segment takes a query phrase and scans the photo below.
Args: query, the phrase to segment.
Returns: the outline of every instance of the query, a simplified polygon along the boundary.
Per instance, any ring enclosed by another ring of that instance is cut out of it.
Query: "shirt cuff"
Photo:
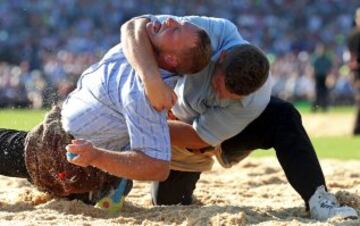
[[[169,161],[170,161],[171,157],[171,154],[170,149],[167,151],[162,151],[150,148],[146,148],[138,150],[142,152],[146,155],[152,158],[160,160]]]

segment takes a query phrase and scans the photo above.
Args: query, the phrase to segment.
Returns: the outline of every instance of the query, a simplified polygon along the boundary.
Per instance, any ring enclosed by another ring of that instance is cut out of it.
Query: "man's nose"
[[[176,20],[172,18],[168,18],[167,22],[169,27],[170,25],[172,27],[173,26],[177,26],[179,24]]]

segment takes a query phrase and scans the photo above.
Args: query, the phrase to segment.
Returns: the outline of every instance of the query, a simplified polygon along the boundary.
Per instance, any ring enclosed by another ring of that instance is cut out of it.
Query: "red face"
[[[197,33],[200,29],[200,28],[193,24],[183,20],[182,21],[178,21],[170,17],[162,23],[158,21],[154,22],[150,22],[146,25],[146,29],[150,39],[155,49],[160,52],[164,54],[174,52],[174,50],[181,50],[181,49],[194,47],[196,43]]]

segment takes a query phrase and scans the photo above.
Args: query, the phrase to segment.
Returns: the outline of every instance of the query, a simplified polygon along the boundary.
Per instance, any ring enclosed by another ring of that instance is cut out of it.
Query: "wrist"
[[[143,82],[146,84],[151,84],[149,85],[156,84],[164,82],[163,81],[161,77],[160,73],[157,69],[156,71],[145,71],[147,72],[143,74],[147,76],[142,76],[143,78]]]
[[[89,162],[88,161],[88,165],[94,167],[98,168],[99,162],[102,162],[104,152],[101,150],[94,147],[93,146],[91,158]]]
[[[164,86],[164,81],[159,77],[161,76],[153,76],[145,78],[143,82],[144,82],[144,86],[147,92],[148,91],[155,91],[161,87],[163,84]]]

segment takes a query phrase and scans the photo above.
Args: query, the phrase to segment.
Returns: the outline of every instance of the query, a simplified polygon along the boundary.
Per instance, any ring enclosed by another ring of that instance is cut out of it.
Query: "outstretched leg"
[[[4,129],[0,128],[0,174],[5,176],[14,177],[25,178],[31,181],[31,177],[28,173],[25,163],[25,159],[24,154],[25,153],[24,146],[25,139],[28,133],[24,131],[20,131],[11,129]],[[72,194],[67,197],[69,200],[76,199],[81,200],[86,203],[90,204],[94,204],[102,197],[100,191],[99,194],[95,194],[91,195],[89,193],[77,194]],[[132,187],[132,183],[129,183],[129,187],[128,187],[126,192],[128,193]]]
[[[239,134],[221,144],[221,148],[222,152],[221,157],[225,163],[232,165],[238,162],[244,155],[248,154],[249,150],[274,148],[278,159],[282,167],[289,182],[292,186],[300,195],[304,200],[307,203],[318,187],[325,184],[324,176],[314,149],[308,136],[302,124],[301,117],[297,110],[289,103],[277,98],[272,97],[270,102],[262,114],[250,124]]]

